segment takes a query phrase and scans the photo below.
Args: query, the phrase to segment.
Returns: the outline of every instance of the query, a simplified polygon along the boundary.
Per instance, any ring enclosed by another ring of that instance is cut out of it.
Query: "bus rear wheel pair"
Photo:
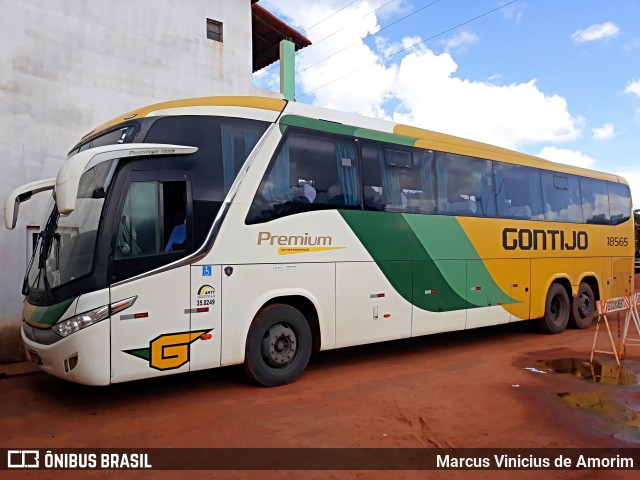
[[[545,313],[543,318],[539,320],[538,325],[543,332],[554,334],[562,332],[568,326],[581,329],[588,328],[591,324],[594,316],[595,308],[595,299],[593,291],[589,284],[582,282],[579,287],[577,296],[571,301],[567,291],[560,283],[553,283],[548,291],[545,304]]]

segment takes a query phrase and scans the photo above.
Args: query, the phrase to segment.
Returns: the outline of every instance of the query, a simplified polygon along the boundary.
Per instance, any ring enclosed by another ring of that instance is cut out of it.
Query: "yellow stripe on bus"
[[[429,149],[505,162],[520,165],[601,179],[627,184],[626,180],[614,175],[553,162],[533,156],[475,141],[405,125],[398,124],[394,126],[393,134],[417,138],[415,146],[419,148]]]
[[[338,246],[334,247],[282,247],[278,248],[278,255],[287,255],[314,252],[332,250],[343,249],[347,247],[341,247]]]
[[[279,99],[263,97],[243,96],[223,96],[219,97],[204,97],[176,100],[164,102],[140,108],[117,117],[101,125],[84,136],[83,138],[98,133],[132,118],[144,118],[150,113],[155,111],[175,108],[205,106],[233,106],[254,108],[281,112],[286,105],[286,101]]]

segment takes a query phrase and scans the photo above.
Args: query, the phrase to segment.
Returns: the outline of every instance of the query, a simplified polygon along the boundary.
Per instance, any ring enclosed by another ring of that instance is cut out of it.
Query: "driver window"
[[[115,247],[115,259],[135,258],[162,255],[174,252],[187,251],[188,242],[186,187],[186,181],[170,181],[164,182],[150,181],[148,182],[132,182],[127,193],[124,206],[118,223]]]

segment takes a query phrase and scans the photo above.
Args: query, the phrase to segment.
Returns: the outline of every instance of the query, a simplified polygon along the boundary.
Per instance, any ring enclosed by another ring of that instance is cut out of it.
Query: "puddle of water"
[[[610,401],[609,396],[606,392],[561,392],[556,394],[559,399],[573,407],[577,407],[609,413],[614,413],[616,409],[614,404]]]
[[[618,366],[615,362],[607,363],[603,363],[596,360],[591,364],[589,360],[576,358],[565,358],[553,360],[541,360],[536,363],[536,367],[548,371],[565,374],[571,374],[583,379],[588,380],[607,385],[622,386],[630,386],[640,384],[638,377],[634,372],[622,366]]]
[[[625,408],[613,400],[607,392],[562,392],[556,394],[558,399],[562,402],[574,408],[581,408],[591,412],[601,418],[605,422],[600,428],[612,434],[616,438],[623,441],[635,443],[640,443],[640,412],[632,408]]]
[[[597,391],[561,392],[556,394],[559,401],[573,408],[578,408],[597,416],[602,422],[597,427],[623,442],[640,443],[640,411],[633,402],[623,401],[619,397],[620,390],[614,389],[600,389]],[[612,359],[611,362],[594,360],[591,364],[588,359],[574,358],[564,358],[552,360],[542,360],[536,363],[536,368],[545,372],[552,372],[573,376],[583,380],[604,385],[617,386],[635,386],[640,385],[640,379],[634,371],[623,366],[618,366]]]

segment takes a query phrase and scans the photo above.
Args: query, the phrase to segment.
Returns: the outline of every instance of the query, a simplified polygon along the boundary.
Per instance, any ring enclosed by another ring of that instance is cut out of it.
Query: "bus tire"
[[[563,286],[557,283],[553,283],[548,291],[545,303],[545,314],[543,318],[539,320],[538,324],[541,331],[545,333],[556,334],[564,331],[568,323],[570,315],[571,307],[570,301],[567,292]]]
[[[582,282],[579,286],[578,293],[572,302],[571,317],[569,323],[570,326],[574,328],[584,329],[589,327],[593,321],[595,310],[595,299],[593,291],[589,284]]]
[[[298,379],[306,368],[312,351],[312,335],[308,321],[300,311],[290,305],[282,304],[273,304],[264,308],[258,313],[251,326],[247,337],[244,367],[245,374],[254,382],[262,386],[270,387],[288,384]]]

